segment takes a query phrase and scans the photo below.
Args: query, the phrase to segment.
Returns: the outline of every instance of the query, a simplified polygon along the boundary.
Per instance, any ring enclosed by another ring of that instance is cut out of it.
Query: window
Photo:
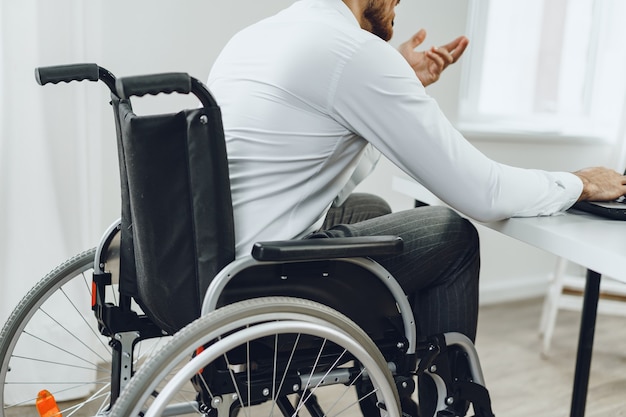
[[[523,2],[512,0],[470,0],[469,33],[473,48],[464,67],[459,117],[461,129],[549,134],[557,136],[576,136],[610,138],[615,136],[626,100],[626,49],[623,44],[626,34],[626,0],[527,0]]]

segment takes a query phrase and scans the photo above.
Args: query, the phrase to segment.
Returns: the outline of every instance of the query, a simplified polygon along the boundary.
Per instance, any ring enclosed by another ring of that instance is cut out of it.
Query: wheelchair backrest
[[[234,229],[227,159],[220,110],[217,104],[174,114],[139,116],[135,114],[129,101],[113,97],[112,101],[118,129],[120,172],[122,195],[121,292],[135,298],[146,314],[158,325],[169,333],[173,333],[199,316],[202,299],[210,280],[217,272],[234,259]]]

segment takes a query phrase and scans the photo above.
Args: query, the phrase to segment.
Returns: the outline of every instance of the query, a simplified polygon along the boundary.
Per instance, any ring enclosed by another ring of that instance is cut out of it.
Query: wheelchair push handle
[[[139,96],[177,93],[184,94],[194,94],[202,103],[206,107],[216,107],[217,105],[215,101],[204,85],[198,80],[186,73],[174,72],[170,73],[165,73],[134,76],[118,78],[116,82],[116,90],[119,97],[123,99],[128,99],[133,96]]]
[[[41,67],[35,69],[35,76],[39,85],[44,85],[50,83],[55,84],[59,82],[84,81],[82,80],[95,81],[99,81],[99,68],[97,64],[71,64],[69,65],[65,65]]]
[[[167,94],[174,93],[189,94],[191,90],[191,77],[185,73],[164,73],[160,74],[142,75],[137,76],[125,77],[118,79],[116,84],[118,95],[122,98],[129,98],[132,96],[157,95],[162,93]]]
[[[55,84],[62,82],[82,81],[86,80],[91,81],[97,81],[102,80],[108,86],[112,93],[115,93],[115,77],[107,70],[94,63],[81,63],[77,64],[73,64],[53,66],[39,67],[35,69],[35,77],[38,84],[42,86],[50,83]]]

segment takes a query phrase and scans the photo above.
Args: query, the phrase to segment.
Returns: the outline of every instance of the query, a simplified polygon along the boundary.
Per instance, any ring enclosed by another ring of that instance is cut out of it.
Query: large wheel
[[[53,270],[34,286],[15,308],[0,333],[0,404],[0,417],[20,417],[39,416],[34,403],[40,390],[47,390],[55,396],[63,415],[95,416],[101,414],[110,406],[111,358],[110,339],[101,335],[91,307],[91,282],[96,250],[92,249],[75,256]],[[154,347],[154,342],[146,341],[135,346],[135,360]],[[117,285],[113,285],[110,298],[115,304]]]
[[[331,308],[311,301],[286,297],[267,297],[243,301],[223,307],[200,318],[180,331],[138,371],[113,407],[110,417],[117,417],[183,414],[190,412],[220,417],[292,415],[305,416],[360,415],[359,398],[378,404],[382,416],[400,416],[398,394],[388,365],[376,345],[354,322]],[[191,378],[201,394],[189,389]],[[359,386],[360,396],[356,394],[355,386]]]

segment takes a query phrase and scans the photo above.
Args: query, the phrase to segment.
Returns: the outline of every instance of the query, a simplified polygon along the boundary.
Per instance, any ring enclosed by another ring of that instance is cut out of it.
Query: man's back
[[[263,239],[291,238],[315,230],[329,205],[351,175],[366,143],[333,117],[331,108],[336,84],[346,62],[364,42],[383,42],[374,36],[360,29],[356,20],[342,2],[322,1],[299,1],[285,11],[245,29],[231,40],[216,62],[210,75],[208,85],[222,109],[229,155],[239,255],[246,252],[253,241]]]

